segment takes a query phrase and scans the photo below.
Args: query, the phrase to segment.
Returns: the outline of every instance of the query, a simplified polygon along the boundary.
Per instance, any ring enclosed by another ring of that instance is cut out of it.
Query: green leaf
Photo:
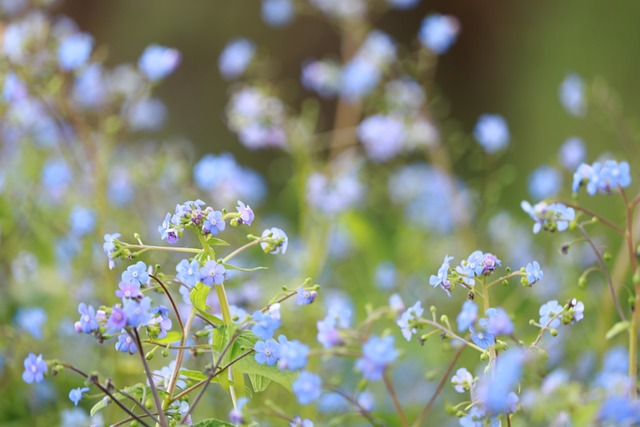
[[[193,425],[193,427],[236,427],[236,425],[223,420],[215,419],[210,419],[206,420],[203,420]]]
[[[180,371],[180,375],[184,375],[186,378],[197,381],[201,381],[207,379],[208,377],[207,375],[202,372],[198,371],[185,369],[181,369]]]
[[[198,283],[192,290],[190,294],[190,299],[193,306],[201,315],[212,323],[218,325],[223,325],[224,323],[221,319],[217,318],[207,311],[207,310],[211,308],[206,305],[206,300],[211,290],[211,288],[207,286],[202,283]]]
[[[207,239],[207,243],[211,244],[209,245],[222,246],[229,246],[229,243],[221,239],[213,237],[211,237]]]
[[[245,272],[251,272],[261,270],[265,270],[269,268],[263,266],[259,266],[251,268],[246,268],[240,267],[225,263],[221,263],[226,269],[233,270],[237,270]]]
[[[141,400],[144,393],[145,386],[142,384],[136,384],[136,385],[124,388],[124,391],[139,401]],[[104,408],[112,401],[109,398],[108,402],[102,399],[91,408],[90,412],[90,416],[93,417],[96,413],[100,411]],[[113,393],[113,394],[116,399],[120,401],[127,400],[132,403],[130,399],[119,392]]]
[[[251,384],[255,393],[259,393],[265,390],[271,382],[272,381],[268,378],[260,375],[252,374],[248,374]]]
[[[179,341],[181,341],[182,336],[179,332],[175,331],[170,331],[164,338],[153,340],[154,343],[165,344],[170,344]]]
[[[613,325],[613,327],[606,333],[605,338],[608,340],[629,329],[630,323],[629,321],[620,321]]]

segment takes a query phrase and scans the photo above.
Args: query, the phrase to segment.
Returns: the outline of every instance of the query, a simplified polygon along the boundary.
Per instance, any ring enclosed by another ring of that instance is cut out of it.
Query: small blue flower
[[[481,251],[477,250],[470,254],[467,260],[463,260],[460,265],[456,267],[456,271],[460,276],[464,283],[468,285],[473,287],[475,284],[474,276],[475,277],[482,275],[484,270],[484,255]]]
[[[149,280],[149,276],[146,265],[143,261],[138,261],[137,263],[128,267],[127,270],[122,273],[121,277],[123,282],[133,283],[137,283],[141,285],[148,284]]]
[[[88,392],[89,388],[87,387],[83,387],[85,388],[78,388],[72,389],[69,393],[69,399],[73,402],[75,406],[78,406],[79,401],[82,399],[84,393]]]
[[[82,237],[92,233],[95,227],[96,218],[96,214],[94,210],[80,206],[75,206],[72,210],[69,217],[69,224],[71,228],[71,233],[78,237]]]
[[[133,354],[137,352],[137,346],[133,339],[123,330],[121,334],[118,336],[118,340],[115,345],[115,348],[117,351],[126,353]]]
[[[278,360],[280,356],[280,346],[274,339],[269,339],[265,341],[257,341],[254,346],[255,354],[255,360],[260,364],[265,364],[268,366],[274,366]]]
[[[481,331],[476,331],[472,325],[469,329],[471,332],[471,338],[474,343],[485,351],[487,349],[495,343],[495,336],[485,332]]]
[[[556,231],[561,232],[567,230],[571,221],[575,220],[575,210],[560,203],[549,204],[545,202],[541,202],[532,207],[528,201],[521,201],[521,207],[535,222],[533,228],[534,235],[542,229],[553,232]]]
[[[125,311],[121,308],[117,306],[113,306],[112,312],[107,321],[106,326],[109,333],[114,333],[121,330],[126,326],[127,322],[127,316]]]
[[[289,424],[290,427],[314,427],[314,423],[310,420],[308,419],[304,419],[304,420],[299,416],[295,416]]]
[[[153,317],[150,311],[151,305],[151,301],[149,297],[146,297],[138,301],[131,299],[125,301],[123,308],[127,317],[127,325],[131,326],[135,328],[141,325],[145,325],[149,323]]]
[[[178,220],[173,216],[168,212],[162,224],[158,227],[158,231],[160,232],[162,240],[166,240],[169,244],[173,244],[179,239],[181,234],[181,230],[178,226]]]
[[[387,0],[387,3],[391,6],[397,9],[409,9],[414,7],[421,2],[419,1],[421,0]]]
[[[494,336],[499,335],[509,335],[513,334],[514,326],[506,312],[501,308],[490,308],[484,313],[488,316],[479,320],[479,326],[483,328],[487,333]]]
[[[213,211],[209,212],[207,216],[203,226],[203,231],[216,235],[225,230],[226,225],[224,220],[222,218],[223,215],[221,211]]]
[[[559,314],[564,310],[563,306],[559,304],[557,300],[551,300],[540,307],[539,311],[540,319],[539,323],[544,327],[557,328],[561,325],[561,320]]]
[[[31,352],[24,361],[24,371],[22,376],[23,380],[27,383],[31,383],[35,382],[38,383],[42,381],[44,377],[44,375],[48,370],[46,362],[43,359],[41,354],[37,356]]]
[[[586,101],[584,91],[584,84],[580,76],[574,73],[567,75],[563,81],[559,89],[559,95],[561,103],[567,112],[574,116],[579,117],[584,115],[586,111]]]
[[[302,287],[299,287],[296,292],[296,303],[299,305],[307,305],[313,303],[317,297],[318,293],[314,290],[309,290]]]
[[[480,381],[477,391],[477,395],[487,412],[494,415],[513,412],[518,401],[518,397],[513,393],[522,375],[522,369],[525,358],[525,352],[520,348],[516,347],[506,351],[500,355],[492,372],[486,374]]]
[[[463,304],[461,312],[458,315],[456,320],[458,328],[459,333],[468,329],[473,325],[477,318],[478,308],[476,304],[472,301],[468,300]]]
[[[634,426],[640,424],[640,400],[627,397],[622,397],[614,396],[606,399],[600,408],[598,419],[605,422],[615,423],[615,425],[626,426]]]
[[[281,324],[281,319],[272,317],[269,313],[264,313],[258,310],[253,313],[252,319],[255,323],[251,329],[254,334],[261,339],[266,340],[273,337],[274,332],[279,328]]]
[[[343,343],[338,327],[337,323],[335,318],[328,316],[326,318],[317,322],[317,327],[318,331],[317,336],[317,341],[322,344],[324,348],[330,348],[334,346],[340,345]]]
[[[218,63],[220,72],[225,79],[233,79],[242,75],[253,58],[255,54],[255,44],[249,40],[244,38],[238,38],[232,40],[226,45],[219,58]]]
[[[306,365],[309,352],[309,347],[296,340],[288,341],[284,335],[280,335],[278,338],[279,347],[279,354],[278,367],[281,369],[285,369],[293,371],[303,369]]]
[[[306,405],[318,399],[321,393],[322,382],[321,378],[317,375],[307,371],[303,371],[293,383],[292,386],[294,392],[299,403]]]
[[[126,108],[126,119],[132,131],[156,131],[160,129],[164,123],[168,114],[165,104],[160,100],[156,98],[143,98],[133,102]]]
[[[262,0],[261,14],[264,22],[273,27],[281,27],[290,23],[294,16],[294,10],[292,0]]]
[[[363,358],[358,359],[356,363],[356,369],[362,372],[365,378],[371,380],[377,380],[381,379],[387,366],[393,362],[398,357],[398,352],[394,346],[394,337],[389,335],[381,338],[373,334],[362,348]]]
[[[244,416],[242,412],[243,408],[249,401],[247,397],[243,397],[238,400],[236,407],[231,410],[229,414],[229,420],[234,424],[245,424]]]
[[[200,265],[198,261],[194,259],[190,262],[184,258],[176,267],[177,274],[176,278],[184,284],[190,287],[195,287],[200,277],[199,270],[200,272]]]
[[[217,285],[221,285],[226,278],[227,273],[225,267],[214,260],[208,260],[205,264],[199,271],[200,281],[207,286]]]
[[[143,296],[143,295],[140,289],[140,283],[137,281],[131,282],[127,282],[121,281],[119,284],[119,289],[114,294],[119,298],[138,298]]]
[[[384,162],[393,159],[403,150],[407,137],[406,129],[404,123],[401,118],[388,115],[377,114],[364,119],[358,128],[358,137],[362,142],[369,158],[375,162]]]
[[[238,205],[236,209],[240,216],[239,224],[247,224],[249,227],[255,218],[255,214],[249,205],[245,205],[242,201],[237,201]]]
[[[543,272],[540,267],[540,265],[536,260],[532,263],[528,263],[525,269],[527,276],[527,281],[529,285],[532,285],[543,278]]]
[[[18,309],[15,316],[15,322],[22,330],[26,331],[36,339],[41,339],[43,335],[43,327],[47,319],[47,313],[42,307],[31,307],[27,308],[23,307]]]
[[[98,329],[98,321],[96,317],[95,309],[90,305],[88,306],[84,303],[80,303],[78,307],[78,311],[81,315],[80,320],[79,319],[81,329],[84,334],[89,334]]]
[[[556,169],[547,165],[542,165],[535,170],[529,175],[528,182],[528,189],[530,194],[534,199],[538,200],[552,197],[557,195],[562,186],[562,174]]]
[[[559,159],[562,165],[566,170],[573,171],[583,162],[586,156],[586,150],[584,142],[581,138],[575,137],[571,137],[564,142],[561,147],[558,154]]]
[[[439,55],[446,53],[456,40],[460,29],[460,24],[457,18],[449,15],[434,14],[427,17],[422,21],[418,36],[421,43],[428,49]]]
[[[139,59],[138,64],[140,70],[150,81],[159,81],[173,72],[181,62],[181,55],[178,50],[154,44],[147,47]]]
[[[435,287],[439,286],[446,292],[448,296],[451,296],[450,290],[452,285],[448,279],[448,275],[450,268],[449,262],[454,258],[446,255],[443,262],[436,275],[431,275],[430,280],[430,284]]]
[[[311,60],[304,63],[302,67],[301,80],[303,86],[308,90],[316,92],[321,98],[329,98],[335,96],[339,89],[342,69],[339,64],[334,61],[328,60]],[[349,78],[349,76],[343,76],[342,78]]]
[[[414,334],[418,331],[414,326],[410,325],[410,321],[414,320],[418,320],[422,315],[424,311],[421,306],[421,302],[419,301],[409,308],[402,314],[400,318],[396,323],[401,329],[402,334],[408,342],[410,340],[413,334]]]
[[[105,242],[103,245],[103,249],[109,260],[109,269],[113,269],[115,265],[113,259],[116,249],[116,245],[113,240],[117,240],[122,235],[119,233],[115,233],[113,234],[105,234],[104,238]]]
[[[474,129],[474,136],[477,141],[484,149],[487,153],[492,154],[504,149],[509,143],[510,138],[509,131],[506,120],[501,115],[493,114],[483,114],[478,120]]]
[[[62,39],[58,48],[58,58],[61,68],[66,71],[75,70],[87,62],[93,48],[94,40],[91,35],[84,33],[77,33],[66,36]]]

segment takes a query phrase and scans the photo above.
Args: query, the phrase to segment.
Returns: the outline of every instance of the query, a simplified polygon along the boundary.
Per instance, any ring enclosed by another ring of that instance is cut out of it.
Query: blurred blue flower
[[[19,328],[27,332],[38,340],[42,339],[43,333],[42,329],[47,319],[46,311],[40,307],[22,307],[17,310],[14,319],[14,321]]]
[[[601,421],[616,423],[615,425],[624,426],[636,426],[640,424],[640,400],[627,397],[620,397],[614,396],[606,399],[600,408],[598,419]]]
[[[72,94],[74,102],[81,108],[90,109],[98,109],[103,105],[107,98],[108,92],[103,70],[101,66],[96,63],[92,63],[82,70],[77,76],[74,83],[73,94]]]
[[[578,137],[570,137],[562,145],[559,151],[558,155],[560,162],[564,168],[570,171],[574,171],[584,160],[586,156],[586,148],[583,140]]]
[[[335,96],[339,89],[341,76],[341,66],[334,61],[326,60],[311,60],[304,63],[302,67],[301,81],[304,87],[309,90],[314,91],[322,97],[326,98]]]
[[[46,194],[54,200],[59,199],[66,191],[72,179],[72,174],[66,163],[61,160],[48,160],[43,167],[41,174],[41,183]]]
[[[574,116],[583,116],[586,112],[587,107],[584,90],[584,84],[581,77],[574,73],[567,74],[559,89],[559,95],[561,103],[567,112]]]
[[[384,261],[377,265],[374,273],[374,277],[376,285],[381,289],[387,290],[392,289],[396,287],[397,277],[397,271],[395,265],[390,261]]]
[[[347,21],[358,20],[366,14],[367,9],[365,0],[310,0],[310,3],[316,8],[321,11],[330,18],[346,20]]]
[[[320,397],[322,384],[321,378],[317,375],[307,371],[303,371],[293,383],[292,386],[294,393],[299,403],[306,405],[316,400]]]
[[[225,47],[219,57],[218,64],[221,75],[226,79],[234,79],[242,75],[254,57],[256,48],[253,42],[245,38],[237,38],[230,41]]]
[[[461,310],[456,319],[457,324],[459,333],[468,330],[475,322],[477,318],[478,308],[476,304],[472,301],[468,300],[464,302]]]
[[[411,78],[407,77],[392,80],[385,84],[385,102],[392,111],[398,114],[406,115],[418,112],[425,102],[426,96],[421,85]]]
[[[294,16],[294,9],[292,0],[262,0],[261,14],[264,22],[273,27],[281,27],[286,25],[291,22]]]
[[[562,186],[562,174],[556,169],[547,165],[542,165],[535,170],[529,175],[528,184],[529,192],[533,199],[539,200],[552,197],[558,194]]]
[[[456,40],[460,29],[460,23],[456,17],[448,15],[435,14],[426,17],[422,22],[419,32],[418,37],[423,46],[439,55],[446,53]]]
[[[72,389],[69,393],[69,398],[74,404],[74,406],[77,406],[79,402],[82,398],[83,394],[89,391],[89,387],[85,387],[83,388],[78,388]]]
[[[487,317],[480,319],[478,323],[487,333],[495,336],[498,335],[511,335],[514,331],[514,326],[506,312],[501,308],[488,308],[485,313]]]
[[[275,331],[279,328],[281,324],[281,319],[272,317],[269,313],[264,313],[258,310],[253,313],[252,318],[253,322],[255,322],[251,329],[254,334],[259,338],[263,340],[267,340],[273,337]]]
[[[181,55],[178,50],[159,45],[152,44],[145,49],[138,61],[138,66],[141,72],[151,81],[157,81],[163,79],[174,71],[181,62]]]
[[[150,311],[151,305],[151,300],[149,297],[145,297],[138,301],[131,299],[125,300],[123,308],[127,316],[127,325],[136,328],[139,326],[148,324],[153,317]]]
[[[278,337],[279,349],[279,355],[278,366],[279,368],[293,371],[303,369],[306,365],[309,352],[309,347],[297,340],[289,341],[287,339],[283,334]]]
[[[390,335],[381,338],[375,335],[371,335],[367,341],[362,347],[363,357],[356,361],[356,370],[361,371],[365,378],[371,380],[380,380],[387,366],[393,362],[398,356],[398,352],[394,346],[394,337]]]
[[[470,326],[470,332],[471,332],[470,336],[472,340],[476,345],[485,350],[487,349],[495,343],[495,336],[490,334],[474,328]]]
[[[386,0],[389,5],[395,8],[400,9],[409,9],[414,7],[421,2],[419,1],[421,0]]]
[[[506,120],[501,115],[493,114],[483,114],[478,120],[474,129],[474,136],[478,143],[484,148],[485,152],[492,154],[505,148],[508,146],[510,138],[509,131]]]
[[[69,224],[71,228],[71,233],[77,237],[81,237],[89,234],[93,232],[95,228],[96,218],[96,212],[92,209],[81,206],[74,206],[69,217]]]
[[[424,311],[419,300],[414,305],[406,310],[399,318],[396,323],[401,329],[402,334],[407,341],[410,341],[412,335],[416,333],[417,331],[416,327],[410,324],[411,321],[415,321],[419,320],[422,315]]]
[[[358,128],[358,137],[362,142],[369,158],[376,162],[384,162],[392,159],[398,155],[402,150],[407,137],[406,130],[403,121],[396,117],[382,114],[378,114],[365,118]]]
[[[559,327],[561,323],[561,316],[558,315],[565,309],[557,300],[552,300],[540,306],[539,312],[540,318],[539,322],[542,326],[547,327],[554,328],[554,329]]]
[[[342,158],[337,162],[333,163],[331,173],[313,172],[308,176],[306,186],[306,198],[310,206],[325,214],[332,215],[357,207],[363,199],[365,188],[360,178],[360,169],[359,164],[349,164],[348,158]]]
[[[516,347],[508,350],[501,354],[491,372],[487,373],[480,381],[478,385],[477,395],[487,412],[491,414],[496,414],[509,413],[515,411],[514,407],[518,400],[516,395],[510,396],[516,388],[517,384],[522,376],[522,369],[525,358],[525,352],[520,348]]]
[[[47,374],[48,368],[46,363],[43,359],[42,355],[37,356],[31,352],[25,359],[23,364],[25,370],[22,376],[23,380],[27,383],[31,383],[35,382],[38,383],[42,381],[46,372]]]
[[[136,101],[129,105],[126,111],[126,119],[132,131],[156,131],[160,129],[166,120],[167,114],[167,109],[163,102],[156,98],[143,98]]]
[[[58,49],[58,58],[61,68],[66,71],[74,70],[85,64],[89,58],[94,44],[94,40],[92,36],[86,33],[76,33],[68,35],[61,40]]]
[[[561,232],[567,230],[571,221],[575,220],[575,210],[560,203],[549,204],[545,202],[540,202],[533,206],[528,201],[521,201],[521,207],[535,222],[533,228],[533,233],[536,234],[542,229],[550,231],[557,231]]]

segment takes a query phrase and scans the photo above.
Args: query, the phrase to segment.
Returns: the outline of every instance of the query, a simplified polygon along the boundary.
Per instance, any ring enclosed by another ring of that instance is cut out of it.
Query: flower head
[[[279,358],[277,364],[280,369],[295,370],[303,369],[306,365],[309,352],[309,347],[296,340],[288,341],[284,335],[279,335],[278,340],[280,347]]]
[[[198,261],[194,259],[190,262],[184,258],[176,267],[176,271],[177,273],[176,278],[184,284],[191,288],[195,286],[199,280],[200,276],[200,265]]]
[[[46,362],[43,360],[42,355],[34,356],[36,354],[30,353],[24,361],[24,371],[22,376],[23,380],[27,383],[31,383],[35,382],[38,383],[42,381],[44,377],[44,375],[48,370]]]
[[[275,318],[268,313],[264,313],[260,310],[253,312],[252,319],[255,323],[251,329],[254,334],[261,339],[266,340],[273,337],[275,330],[279,328],[281,324],[281,320],[279,318]]]
[[[263,239],[267,238],[267,240],[260,243],[260,245],[265,253],[277,254],[280,253],[285,254],[287,249],[288,243],[288,238],[285,232],[279,228],[273,227],[274,228],[267,229],[263,231],[262,236]]]
[[[98,329],[98,321],[96,317],[95,309],[90,305],[88,306],[84,303],[80,303],[78,307],[78,311],[81,315],[79,322],[81,331],[86,334],[92,333],[93,331]]]
[[[419,33],[419,40],[425,47],[439,55],[446,53],[456,40],[458,34],[460,30],[460,23],[456,17],[448,15],[435,14],[427,17],[422,21]]]
[[[421,302],[419,301],[411,307],[404,312],[396,323],[401,329],[403,335],[407,341],[410,341],[412,335],[417,332],[417,328],[409,323],[413,320],[418,320],[422,315],[424,311],[421,306]]]
[[[299,305],[305,305],[313,303],[317,297],[318,293],[314,290],[305,289],[304,287],[299,287],[296,292],[296,303]]]
[[[540,267],[540,265],[536,260],[532,263],[528,263],[525,269],[527,276],[527,281],[529,285],[532,285],[543,278],[543,272]]]
[[[435,287],[439,286],[446,292],[448,296],[451,296],[450,290],[451,288],[451,283],[448,279],[448,275],[450,268],[449,262],[454,258],[446,255],[443,262],[436,275],[431,275],[430,280],[430,284]]]
[[[321,392],[322,382],[321,378],[317,375],[307,371],[303,371],[293,383],[292,386],[298,402],[304,405],[308,404],[318,399]]]
[[[484,149],[487,153],[492,154],[504,149],[509,143],[510,138],[508,126],[506,120],[501,115],[493,114],[485,114],[480,117],[474,129],[474,136],[477,141]]]
[[[463,304],[461,312],[458,315],[456,320],[457,322],[459,332],[463,332],[473,325],[477,318],[478,308],[476,304],[472,301],[468,300]]]
[[[239,224],[251,225],[251,224],[255,218],[255,214],[249,205],[245,205],[242,201],[237,201],[238,205],[236,209],[240,215]]]
[[[559,304],[557,300],[551,300],[541,306],[539,310],[540,320],[540,324],[545,327],[557,328],[561,325],[560,315],[564,310],[563,306]]]
[[[146,48],[139,59],[138,64],[140,70],[150,81],[157,81],[162,79],[172,73],[181,61],[181,55],[178,50],[154,44],[152,44]]]
[[[528,201],[521,201],[521,207],[535,222],[533,228],[534,235],[542,229],[553,232],[557,231],[561,232],[567,230],[571,221],[575,220],[575,210],[560,203],[549,204],[545,202],[541,202],[532,207]]]
[[[255,360],[260,364],[265,364],[268,366],[274,366],[278,360],[280,356],[280,346],[274,339],[269,339],[265,341],[257,341],[254,346],[255,354]]]
[[[89,391],[89,387],[85,387],[83,388],[78,388],[72,389],[69,393],[69,399],[73,402],[76,407],[82,398],[83,394]]]
[[[207,286],[217,285],[221,285],[226,278],[227,273],[225,267],[214,260],[208,260],[205,264],[199,271],[200,278],[198,279]]]
[[[452,377],[451,382],[454,387],[455,391],[459,393],[463,393],[471,390],[475,381],[475,379],[471,373],[465,368],[461,368],[456,371],[456,374]]]

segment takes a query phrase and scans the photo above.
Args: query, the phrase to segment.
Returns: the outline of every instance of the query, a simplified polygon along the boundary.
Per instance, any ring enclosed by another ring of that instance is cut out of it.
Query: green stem
[[[174,247],[164,246],[142,245],[137,245],[127,244],[123,243],[123,247],[130,249],[141,249],[141,253],[148,250],[163,251],[170,252],[195,253],[197,254],[202,252],[202,250],[193,248]]]
[[[179,372],[182,366],[185,344],[190,331],[193,320],[195,316],[195,310],[193,307],[185,325],[182,331],[182,334],[180,346],[173,371],[167,389],[168,396],[164,399],[162,407],[163,411],[167,409],[171,401],[172,396],[179,376]]]
[[[404,427],[408,427],[409,425],[401,405],[398,399],[398,397],[392,382],[389,376],[388,371],[385,370],[383,377],[384,383],[388,391],[392,398],[393,403],[400,419],[401,425]]]
[[[634,248],[633,237],[633,205],[628,199],[624,190],[620,188],[621,195],[625,203],[626,219],[626,224],[625,237],[627,244],[632,271],[632,279],[635,284],[635,294],[631,325],[629,329],[629,377],[632,382],[631,395],[634,399],[638,394],[637,384],[638,364],[638,330],[640,326],[640,281],[635,277],[638,273],[638,264]]]
[[[258,244],[266,240],[265,239],[259,238],[258,238],[238,248],[232,252],[220,261],[222,264],[226,264],[230,260],[245,250]]]
[[[465,344],[465,345],[478,351],[481,353],[485,353],[485,350],[473,343],[459,336],[449,329],[443,326],[438,323],[428,319],[420,319],[419,322],[433,326],[441,330],[451,337],[459,340]]]

